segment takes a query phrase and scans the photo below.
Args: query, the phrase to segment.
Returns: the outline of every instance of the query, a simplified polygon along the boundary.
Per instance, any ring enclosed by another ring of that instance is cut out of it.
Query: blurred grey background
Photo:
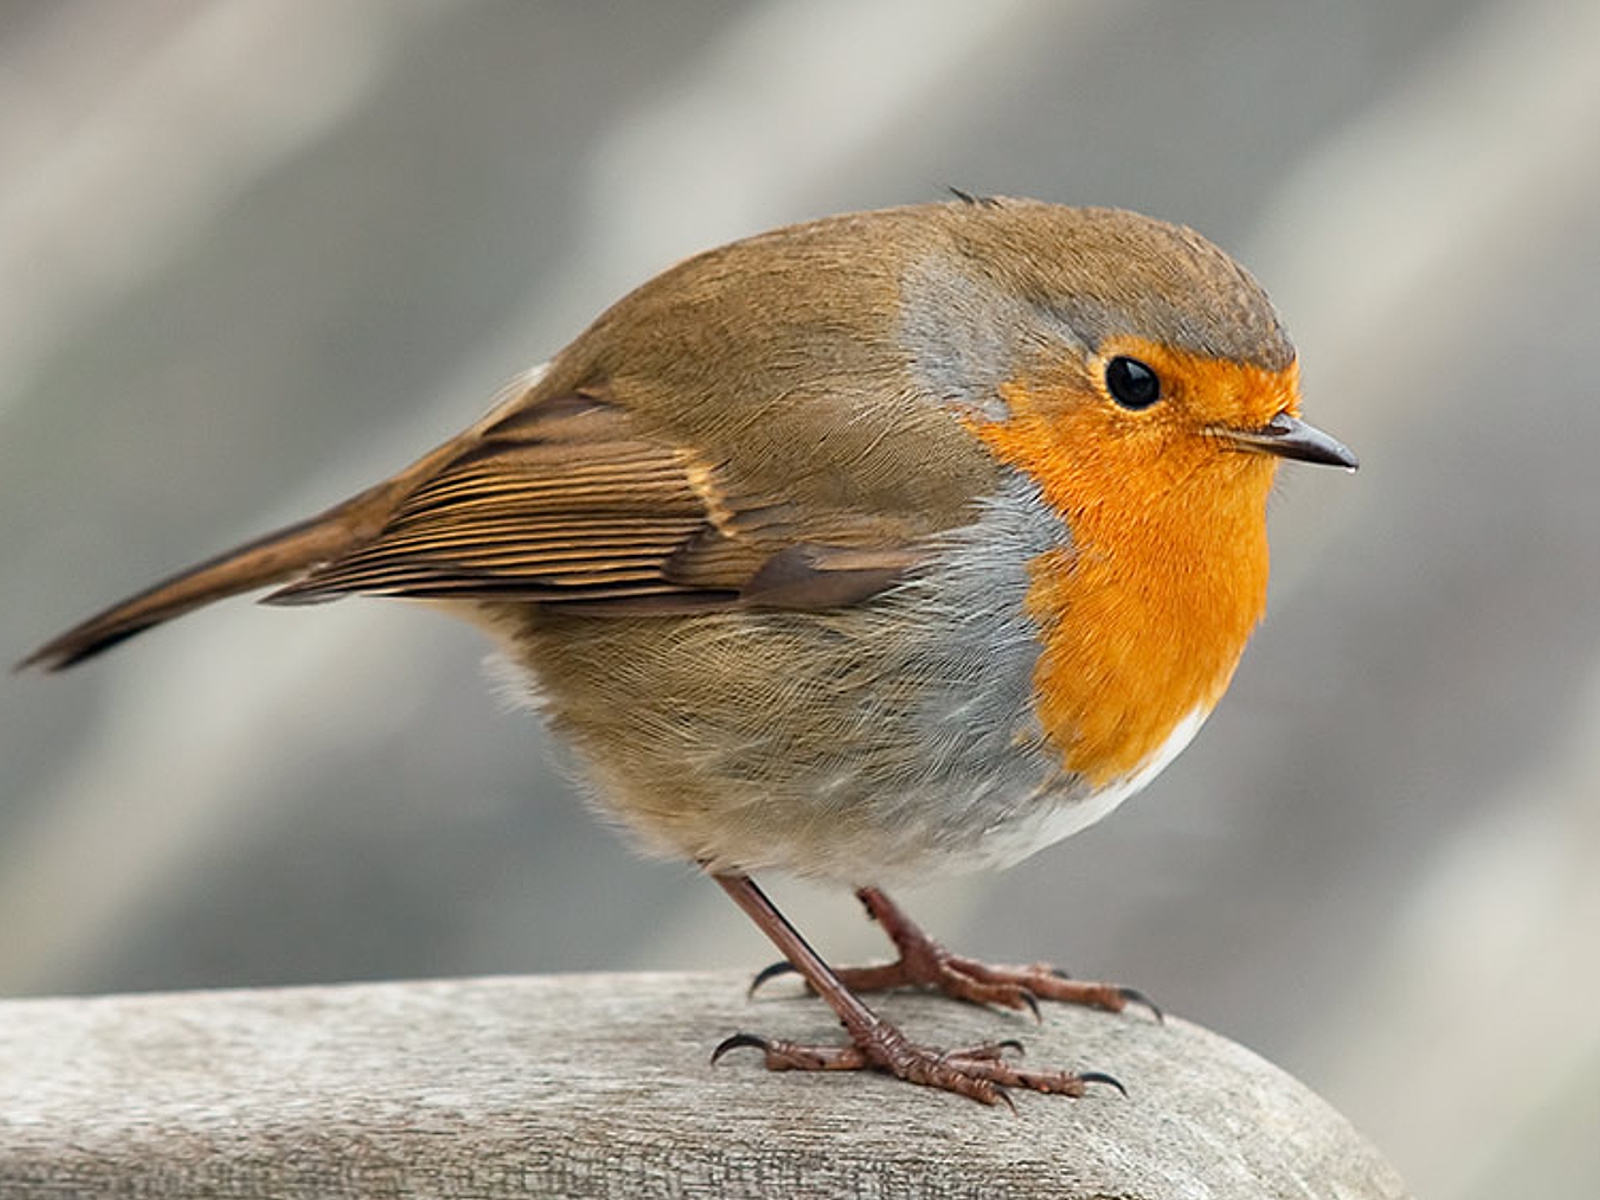
[[[1291,469],[1275,504],[1273,605],[1228,699],[1180,763],[1111,820],[999,877],[941,881],[906,900],[957,947],[1128,981],[1287,1066],[1345,1110],[1430,1198],[1600,1195],[1600,433],[1594,365],[1600,313],[1600,5],[1576,0],[1365,0],[1301,6],[1160,0],[499,4],[414,0],[43,0],[0,5],[0,643],[13,659],[62,626],[168,570],[347,495],[473,419],[504,380],[558,348],[609,301],[682,255],[758,229],[833,211],[936,198],[945,186],[1131,207],[1194,225],[1242,257],[1272,291],[1301,347],[1309,415],[1362,452],[1361,475]],[[485,683],[478,634],[405,604],[354,601],[306,612],[229,604],[150,635],[66,677],[0,680],[0,993],[15,995],[598,968],[762,966],[773,953],[731,905],[685,867],[643,862],[589,816],[548,756],[541,731]],[[850,897],[778,883],[777,897],[838,961],[884,952]]]

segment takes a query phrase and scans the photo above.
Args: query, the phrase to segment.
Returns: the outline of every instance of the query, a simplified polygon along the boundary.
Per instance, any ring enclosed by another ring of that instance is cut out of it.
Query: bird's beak
[[[1354,471],[1359,467],[1359,460],[1353,451],[1325,432],[1286,413],[1280,413],[1259,429],[1222,428],[1215,431],[1242,448],[1311,463],[1338,466]]]

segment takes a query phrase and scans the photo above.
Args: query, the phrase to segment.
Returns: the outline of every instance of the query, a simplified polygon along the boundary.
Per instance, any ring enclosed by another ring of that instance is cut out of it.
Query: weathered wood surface
[[[768,1074],[749,1050],[709,1066],[709,1048],[734,1029],[827,1040],[839,1031],[820,1003],[784,983],[747,1002],[741,976],[660,974],[502,978],[311,988],[0,1002],[0,1195],[9,1200],[69,1197],[474,1197],[1007,1197],[1324,1197],[1361,1200],[1404,1196],[1400,1179],[1340,1116],[1296,1081],[1243,1048],[1187,1023],[1048,1007],[1043,1024],[921,995],[895,995],[882,1007],[917,1035],[949,1045],[1019,1035],[1034,1062],[1112,1072],[1128,1086],[1128,1099],[1102,1086],[1080,1101],[1020,1093],[1015,1114],[873,1076]]]

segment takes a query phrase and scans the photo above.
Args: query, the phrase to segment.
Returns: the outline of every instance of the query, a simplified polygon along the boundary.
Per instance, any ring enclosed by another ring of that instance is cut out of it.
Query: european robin
[[[1350,450],[1300,419],[1296,354],[1263,290],[1233,259],[1192,231],[1126,212],[964,196],[942,203],[835,217],[773,231],[689,258],[630,293],[460,435],[343,504],[193,567],[95,616],[37,650],[25,662],[57,670],[219,597],[275,583],[268,604],[306,604],[366,593],[432,601],[488,630],[591,772],[598,804],[654,851],[693,859],[729,893],[843,1021],[847,1044],[815,1047],[739,1033],[719,1047],[757,1046],[771,1069],[874,1069],[994,1104],[1014,1085],[1075,1096],[1106,1075],[1020,1070],[995,1045],[947,1052],[917,1044],[875,1015],[856,992],[919,983],[974,1001],[1031,1008],[1037,996],[1121,1010],[1137,992],[1061,978],[1046,967],[997,968],[950,953],[915,926],[876,885],[953,871],[1006,866],[1097,820],[1150,781],[1188,743],[1225,690],[1266,601],[1266,505],[1280,459],[1356,467]],[[773,869],[850,884],[901,950],[891,966],[834,970],[815,953],[750,878]]]

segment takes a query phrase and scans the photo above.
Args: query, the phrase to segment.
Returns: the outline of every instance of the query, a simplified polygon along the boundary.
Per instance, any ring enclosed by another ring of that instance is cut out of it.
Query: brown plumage
[[[655,850],[694,859],[715,875],[845,1020],[853,1044],[842,1052],[764,1042],[770,1066],[873,1066],[992,1102],[1007,1083],[1078,1094],[1089,1077],[1021,1074],[995,1059],[926,1052],[876,1020],[831,972],[758,893],[747,872],[773,867],[854,883],[1008,863],[1096,819],[1151,778],[1187,742],[1223,691],[1265,600],[1264,499],[1280,457],[1354,466],[1350,452],[1299,420],[1295,355],[1261,289],[1230,258],[1190,231],[1115,210],[1076,210],[1024,201],[966,201],[838,217],[781,230],[695,256],[626,296],[476,424],[387,481],[320,515],[200,565],[99,614],[37,650],[26,663],[59,669],[214,598],[275,583],[269,603],[303,604],[360,592],[436,601],[490,629],[591,768],[601,805]],[[950,957],[928,980],[966,998],[1019,1006],[1033,993],[1120,1009],[1126,992],[1029,974],[993,976]],[[915,962],[929,962],[927,941],[872,888],[862,895]]]

